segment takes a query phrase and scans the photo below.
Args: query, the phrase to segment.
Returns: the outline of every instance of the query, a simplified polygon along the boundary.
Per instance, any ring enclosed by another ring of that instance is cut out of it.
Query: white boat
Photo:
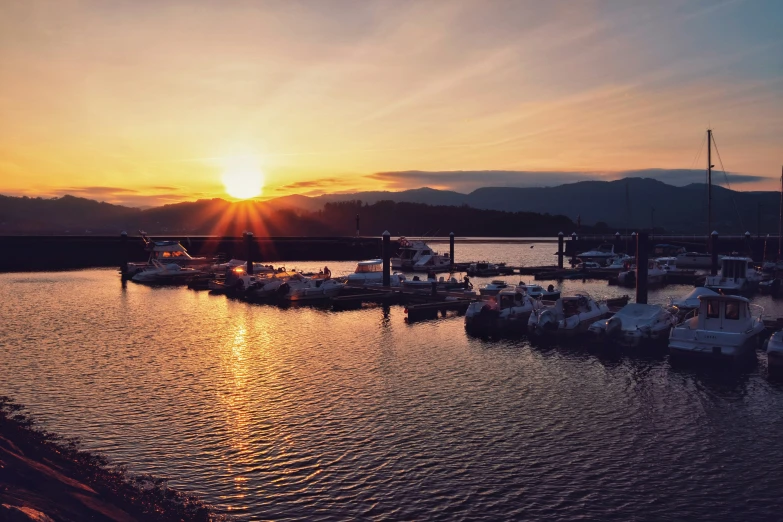
[[[550,285],[548,289],[545,289],[539,285],[533,284],[527,284],[521,280],[516,289],[521,290],[527,295],[534,299],[539,299],[549,301],[555,301],[560,298],[561,292],[555,289],[553,285]]]
[[[174,263],[170,263],[164,264],[157,260],[153,259],[150,267],[135,273],[132,278],[133,282],[152,284],[185,284],[195,277],[204,274],[201,270],[181,266]]]
[[[527,327],[530,315],[533,311],[543,308],[542,303],[538,300],[530,297],[517,289],[507,288],[498,293],[496,297],[488,301],[476,301],[470,304],[465,314],[465,329],[474,334],[489,334],[514,331],[524,331]]]
[[[602,269],[602,265],[600,263],[593,261],[583,261],[574,266],[574,270],[581,271],[586,271],[598,269]]]
[[[247,261],[233,258],[227,262],[212,265],[211,270],[215,272],[222,272],[232,270],[239,268],[246,271]],[[259,262],[253,262],[253,268],[254,274],[272,273],[278,271],[271,265],[265,265]]]
[[[719,295],[713,296],[703,295],[699,297],[700,305],[697,310],[698,314],[685,320],[672,329],[669,342],[669,350],[672,355],[693,355],[738,356],[753,352],[764,329],[762,317],[763,310],[758,306],[750,305],[749,300],[743,297],[731,295]]]
[[[589,327],[589,331],[595,334],[598,339],[611,341],[624,346],[637,346],[644,342],[668,340],[670,330],[677,324],[677,317],[661,305],[655,305],[636,303],[629,303],[609,319],[596,321]]]
[[[383,261],[380,259],[372,259],[374,260],[362,261],[358,263],[354,273],[347,276],[347,286],[379,286],[383,284]],[[390,274],[390,285],[393,287],[400,287],[406,278],[403,274]]]
[[[711,254],[707,253],[687,252],[676,255],[676,265],[680,268],[692,269],[699,268],[711,268]],[[720,261],[720,256],[719,257],[719,263]]]
[[[483,261],[481,262],[475,262],[470,264],[466,270],[466,273],[470,276],[488,277],[497,276],[501,274],[501,268],[499,265]]]
[[[660,266],[656,260],[648,260],[647,281],[648,285],[664,284],[667,272]],[[617,276],[617,282],[622,285],[629,286],[634,286],[636,283],[636,266],[632,266],[629,270],[620,272]]]
[[[721,291],[725,293],[738,293],[756,290],[759,283],[762,279],[762,273],[755,268],[752,259],[745,257],[725,256],[722,261],[722,264],[718,275],[712,276],[707,276],[704,287],[717,291]]]
[[[670,305],[677,308],[680,314],[689,312],[699,308],[700,304],[699,296],[716,296],[721,295],[716,292],[707,288],[702,287],[698,287],[693,289],[690,293],[683,297],[678,299],[670,298]]]
[[[495,296],[502,290],[510,287],[505,281],[501,280],[494,280],[487,284],[479,288],[479,294],[483,296]]]
[[[548,335],[572,335],[585,332],[589,326],[599,319],[608,317],[611,313],[607,304],[602,302],[597,302],[586,294],[579,294],[572,296],[561,297],[552,305],[536,311],[530,315],[528,326],[528,332],[541,336]]]
[[[592,250],[579,254],[576,256],[584,262],[597,262],[601,267],[605,266],[617,255],[614,251],[614,245],[607,243],[605,243]]]
[[[400,248],[397,256],[391,258],[391,265],[393,270],[407,270],[422,271],[426,272],[436,270],[448,269],[451,263],[448,255],[439,255],[428,246],[424,241],[418,240],[409,240],[402,236],[399,241]]]
[[[149,252],[149,257],[147,262],[128,262],[126,270],[123,276],[132,278],[137,273],[153,268],[153,262],[156,261],[165,264],[174,264],[186,267],[207,266],[211,261],[203,257],[191,257],[185,248],[177,241],[168,240],[162,241],[152,241],[142,234],[142,238],[145,244],[144,250]]]
[[[459,290],[470,290],[472,286],[467,277],[462,281],[457,280],[454,276],[447,279],[443,277],[436,278],[434,274],[430,274],[426,279],[420,279],[417,275],[410,279],[405,279],[402,284],[403,288],[411,290],[431,292],[434,283],[438,291]]]
[[[321,300],[338,296],[342,290],[345,284],[334,279],[317,277],[313,278],[307,277],[298,273],[291,276],[277,288],[277,297],[283,301],[288,301],[295,302]]]
[[[278,297],[279,288],[288,281],[292,277],[299,274],[293,272],[280,272],[273,274],[265,275],[261,277],[257,277],[244,291],[244,296],[250,300],[266,300]]]
[[[627,255],[621,254],[615,256],[607,266],[606,268],[620,270],[628,270],[630,266],[634,264],[635,260],[635,257]]]
[[[675,274],[680,273],[693,273],[693,269],[688,269],[682,268],[677,266],[677,257],[660,257],[655,259],[655,260],[663,270],[667,273],[671,273]]]
[[[768,364],[768,371],[778,373],[783,372],[783,330],[779,330],[772,335],[768,341],[766,349]]]

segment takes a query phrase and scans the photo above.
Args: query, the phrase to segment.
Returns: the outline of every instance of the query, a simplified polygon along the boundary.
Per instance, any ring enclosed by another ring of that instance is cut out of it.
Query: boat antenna
[[[778,243],[778,253],[777,260],[779,261],[781,257],[781,237],[783,234],[783,166],[781,169],[781,183],[780,206],[779,228]]]
[[[708,128],[707,133],[707,192],[708,200],[707,233],[708,251],[712,252],[712,246],[710,240],[712,229],[712,190],[711,179],[712,171],[711,154],[712,134],[712,130]]]

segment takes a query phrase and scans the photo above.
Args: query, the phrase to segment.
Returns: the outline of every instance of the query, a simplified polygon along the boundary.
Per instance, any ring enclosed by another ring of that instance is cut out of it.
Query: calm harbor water
[[[122,285],[114,270],[0,275],[0,392],[28,406],[46,427],[65,435],[82,437],[86,448],[98,450],[135,470],[170,478],[171,485],[196,491],[221,510],[247,520],[444,519],[658,520],[662,519],[777,520],[783,507],[783,384],[769,378],[761,352],[756,365],[744,369],[672,366],[665,354],[608,353],[575,346],[532,347],[525,339],[486,341],[466,336],[461,317],[406,324],[402,307],[372,307],[337,313],[324,308],[255,305],[181,288],[151,288],[133,284]],[[553,263],[554,244],[458,244],[457,258],[531,264]],[[563,291],[586,289],[596,297],[634,292],[597,282],[566,281]],[[671,286],[652,292],[651,303],[689,292],[689,287]],[[777,317],[783,308],[766,297],[756,301]],[[334,274],[352,270],[352,263],[328,263]],[[315,269],[325,263],[293,263],[288,268]]]

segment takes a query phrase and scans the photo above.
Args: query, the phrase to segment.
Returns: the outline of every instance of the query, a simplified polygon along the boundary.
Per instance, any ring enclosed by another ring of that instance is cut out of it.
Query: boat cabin
[[[524,301],[524,296],[521,292],[514,290],[509,289],[505,289],[498,293],[497,300],[500,310],[516,306],[520,306]]]
[[[359,274],[374,273],[383,271],[383,261],[380,259],[373,259],[375,260],[362,261],[358,263],[355,273]]]
[[[559,299],[555,306],[555,310],[564,317],[567,318],[583,313],[588,312],[592,310],[591,301],[586,295],[577,295],[575,296],[570,296]]]
[[[163,260],[192,259],[185,248],[178,241],[149,241],[146,245],[145,249],[150,252],[150,259]]]
[[[721,269],[721,277],[726,278],[739,279],[743,279],[747,278],[748,272],[755,270],[753,262],[750,258],[742,257],[727,257],[723,257]]]
[[[701,295],[697,321],[699,330],[722,331],[733,333],[741,333],[747,331],[754,320],[750,310],[749,300],[743,297],[728,295]]]

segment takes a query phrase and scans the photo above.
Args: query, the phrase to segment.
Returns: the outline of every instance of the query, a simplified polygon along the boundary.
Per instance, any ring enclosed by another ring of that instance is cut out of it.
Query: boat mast
[[[707,140],[708,148],[707,163],[708,167],[707,171],[708,193],[708,223],[707,221],[708,229],[707,234],[708,250],[712,252],[712,246],[710,243],[710,239],[712,231],[712,214],[711,210],[712,205],[711,178],[711,170],[712,166],[711,159],[711,136],[712,132],[711,129],[707,129]]]
[[[779,230],[778,243],[778,251],[777,260],[779,261],[781,258],[781,237],[783,234],[783,166],[781,172],[781,182],[780,205]]]

